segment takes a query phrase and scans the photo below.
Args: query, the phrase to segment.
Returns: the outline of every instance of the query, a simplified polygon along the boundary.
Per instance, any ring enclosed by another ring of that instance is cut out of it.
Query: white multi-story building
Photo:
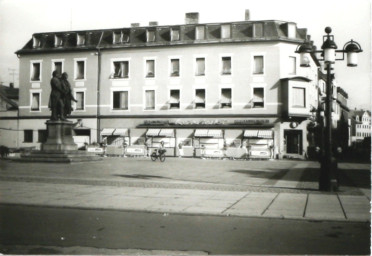
[[[368,137],[371,137],[371,113],[370,111],[360,110],[356,110],[352,111],[352,142],[356,142],[361,141]]]

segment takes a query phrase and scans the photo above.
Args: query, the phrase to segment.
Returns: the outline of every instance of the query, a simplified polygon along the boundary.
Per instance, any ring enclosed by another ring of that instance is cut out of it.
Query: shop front
[[[145,156],[147,155],[147,151],[145,143],[146,139],[146,130],[148,129],[130,129],[130,142],[127,147],[125,151],[125,155],[127,156],[136,157]]]
[[[274,144],[273,131],[270,129],[250,129],[244,131],[244,135],[243,144],[248,150],[248,157],[252,159],[256,158],[259,159],[269,159],[274,157],[274,153],[273,150]]]
[[[195,156],[198,157],[224,158],[224,146],[223,131],[220,129],[196,129],[194,135],[194,140]]]
[[[164,147],[166,150],[165,156],[176,156],[176,142],[175,133],[174,129],[149,129],[146,133],[146,143],[148,151],[148,154],[151,155],[154,150],[159,148],[162,141],[164,143]]]
[[[106,148],[106,155],[111,156],[124,156],[124,153],[126,148],[129,144],[130,141],[129,136],[129,129],[125,128],[105,128],[101,133],[102,138],[105,146]]]
[[[225,142],[226,146],[225,155],[227,158],[238,159],[247,158],[248,154],[247,147],[243,147],[243,130],[240,129],[236,130],[231,129],[227,129],[224,131],[225,137]]]
[[[194,157],[194,152],[193,139],[194,129],[177,129],[176,131],[177,139],[176,137],[178,151],[177,155],[183,157]]]

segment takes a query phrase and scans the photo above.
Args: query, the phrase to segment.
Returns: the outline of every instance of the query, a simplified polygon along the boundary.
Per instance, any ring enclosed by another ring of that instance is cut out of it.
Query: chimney
[[[139,27],[140,25],[140,23],[131,23],[131,27]]]
[[[193,12],[191,13],[186,13],[185,18],[185,23],[188,24],[198,24],[199,22],[199,13],[197,12]]]
[[[158,22],[156,21],[150,21],[149,24],[149,26],[157,26],[158,24]]]
[[[250,19],[250,13],[249,9],[246,9],[245,12],[245,21],[249,21]]]

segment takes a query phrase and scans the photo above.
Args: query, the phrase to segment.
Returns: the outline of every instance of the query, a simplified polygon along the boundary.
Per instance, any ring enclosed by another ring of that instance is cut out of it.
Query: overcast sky
[[[307,28],[318,49],[322,43],[322,38],[326,26],[332,27],[337,46],[340,50],[349,39],[354,39],[361,44],[364,51],[359,56],[359,65],[355,68],[346,68],[346,61],[337,62],[335,70],[337,82],[349,95],[349,104],[350,108],[359,107],[370,108],[371,90],[371,78],[370,74],[371,66],[371,5],[370,0],[337,1],[333,0],[215,0],[108,0],[101,1],[92,0],[0,0],[0,82],[7,84],[13,80],[11,73],[15,68],[18,73],[18,60],[14,52],[22,48],[35,32],[45,32],[128,27],[132,23],[138,22],[142,25],[147,25],[149,21],[158,21],[160,25],[184,24],[185,12],[199,12],[199,23],[239,21],[244,20],[245,9],[249,9],[251,20],[282,20],[295,22],[299,28]],[[17,76],[14,83],[18,86]]]

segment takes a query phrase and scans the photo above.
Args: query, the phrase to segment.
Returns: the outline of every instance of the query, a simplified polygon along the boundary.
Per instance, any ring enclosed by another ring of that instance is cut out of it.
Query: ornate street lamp
[[[352,40],[345,44],[342,50],[337,50],[337,46],[334,40],[334,36],[329,34],[333,31],[330,27],[326,27],[324,31],[328,34],[323,37],[323,43],[320,51],[314,49],[310,42],[306,41],[302,44],[298,46],[295,52],[300,54],[300,67],[310,67],[310,59],[311,55],[316,58],[315,53],[318,53],[322,57],[317,59],[320,61],[324,61],[327,73],[326,84],[325,118],[326,120],[325,124],[324,145],[324,149],[321,158],[321,170],[319,180],[319,190],[326,191],[332,191],[336,190],[338,186],[337,173],[337,161],[332,155],[332,87],[332,78],[331,74],[332,66],[336,60],[343,60],[346,52],[347,58],[347,66],[352,67],[357,67],[357,53],[362,52],[361,46],[356,42]],[[336,53],[342,53],[342,58],[336,59]]]

